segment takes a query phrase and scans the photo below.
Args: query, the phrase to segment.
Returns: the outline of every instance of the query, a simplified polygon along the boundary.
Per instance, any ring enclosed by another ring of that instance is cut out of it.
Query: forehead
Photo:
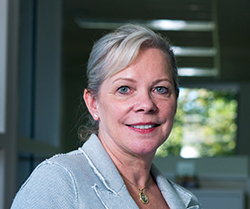
[[[150,76],[150,79],[162,77],[168,77],[170,81],[171,79],[172,81],[170,60],[161,50],[154,48],[150,48],[146,49],[141,49],[138,54],[138,55],[132,63],[124,69],[115,74],[108,79],[109,80],[113,80],[118,78],[119,77],[129,77],[134,77],[145,78],[145,76]]]

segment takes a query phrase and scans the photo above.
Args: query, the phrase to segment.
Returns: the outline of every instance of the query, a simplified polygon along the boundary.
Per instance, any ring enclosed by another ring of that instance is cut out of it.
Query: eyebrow
[[[119,78],[115,79],[112,83],[112,84],[120,80],[122,80],[132,82],[136,82],[134,79],[130,78]]]
[[[167,78],[162,78],[164,79],[158,79],[154,81],[153,80],[153,84],[155,84],[166,81],[170,83],[171,84],[172,84],[171,80]]]

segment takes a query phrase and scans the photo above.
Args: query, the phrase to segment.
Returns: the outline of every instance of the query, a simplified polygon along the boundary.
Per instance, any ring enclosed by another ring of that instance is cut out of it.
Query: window
[[[236,141],[237,126],[236,122],[237,116],[237,90],[213,90],[189,88],[181,88],[180,92],[180,96],[178,100],[178,107],[172,132],[167,140],[157,151],[156,155],[163,157],[168,155],[179,156],[186,158],[211,156],[226,156],[233,155],[236,145],[235,139]]]

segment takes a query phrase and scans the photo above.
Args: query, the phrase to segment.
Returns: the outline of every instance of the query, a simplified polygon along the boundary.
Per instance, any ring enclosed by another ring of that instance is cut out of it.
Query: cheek
[[[118,121],[118,122],[122,122],[123,118],[127,115],[126,112],[126,106],[123,101],[123,103],[115,101],[111,99],[107,99],[100,107],[100,114],[103,118],[104,120],[108,120],[108,122],[112,125]]]
[[[158,107],[162,113],[162,116],[169,117],[174,117],[176,112],[176,103],[174,102],[168,103],[170,102],[166,103],[167,102],[163,103],[164,102],[160,103],[160,107],[159,105]]]

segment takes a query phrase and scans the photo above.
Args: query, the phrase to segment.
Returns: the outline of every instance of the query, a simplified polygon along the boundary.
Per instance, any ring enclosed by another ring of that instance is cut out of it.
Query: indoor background
[[[235,154],[231,156],[190,159],[185,160],[179,157],[167,157],[154,160],[166,177],[175,180],[178,165],[187,166],[194,169],[201,187],[193,191],[204,204],[205,209],[210,202],[210,207],[217,208],[250,208],[249,200],[250,194],[249,167],[250,128],[249,124],[250,114],[250,15],[250,2],[246,0],[174,0],[129,0],[125,1],[109,0],[49,0],[2,0],[0,4],[0,132],[0,208],[9,208],[13,198],[18,189],[38,163],[54,154],[67,152],[76,148],[82,144],[78,138],[77,128],[87,120],[82,116],[85,111],[82,101],[82,93],[86,85],[85,72],[87,60],[93,43],[106,32],[125,22],[136,22],[145,24],[163,35],[168,37],[176,52],[180,76],[181,87],[217,89],[234,89],[237,93],[237,129]],[[166,22],[172,19],[176,22]]]

